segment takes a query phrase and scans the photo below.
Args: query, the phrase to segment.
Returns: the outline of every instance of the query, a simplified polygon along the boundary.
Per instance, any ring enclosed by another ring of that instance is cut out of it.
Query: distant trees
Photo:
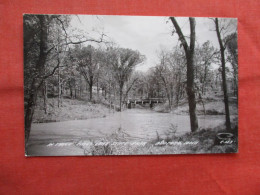
[[[160,64],[155,67],[155,69],[159,77],[158,80],[159,78],[162,82],[163,87],[167,98],[168,99],[169,109],[171,109],[173,102],[173,96],[174,90],[173,92],[174,79],[171,77],[173,77],[173,73],[170,70],[169,62],[169,58],[168,54],[164,51],[162,51],[160,55]]]
[[[92,94],[94,82],[96,81],[98,76],[99,62],[99,55],[101,55],[99,51],[92,46],[90,44],[89,46],[80,48],[81,47],[75,47],[73,51],[70,52],[72,52],[74,57],[73,59],[76,64],[81,76],[82,74],[88,86],[89,94],[89,100],[92,101]]]
[[[193,132],[197,131],[198,127],[198,122],[196,112],[196,102],[194,86],[194,60],[195,40],[195,19],[191,17],[189,18],[190,26],[190,45],[188,45],[188,44],[182,32],[182,31],[174,17],[170,17],[171,20],[173,24],[178,35],[185,52],[187,63],[187,86],[186,88],[188,97],[189,105],[190,120],[191,126],[191,131]]]
[[[218,53],[218,51],[213,47],[209,41],[208,41],[199,46],[198,45],[195,51],[195,83],[197,90],[196,92],[200,94],[201,96],[204,95],[205,95],[206,89],[208,86],[209,88],[212,83],[212,80],[210,72],[210,65],[214,63],[216,63],[216,57]]]
[[[160,77],[159,72],[158,72],[156,67],[154,68],[152,68],[149,70],[147,72],[144,76],[143,80],[142,78],[143,84],[138,87],[143,87],[138,89],[140,90],[138,91],[142,91],[142,96],[144,96],[148,98],[162,98],[166,96],[165,93],[163,84]]]
[[[141,55],[138,51],[134,51],[130,49],[127,49],[119,48],[114,50],[111,57],[110,58],[110,62],[112,66],[114,77],[118,85],[119,89],[119,111],[123,110],[122,109],[123,89],[125,87],[125,83],[128,81],[134,70],[134,67],[144,61],[144,56]]]
[[[109,101],[110,108],[118,103],[119,107],[119,110],[122,110],[122,104],[125,99],[128,95],[129,91],[131,90],[138,78],[133,75],[134,70],[135,66],[144,61],[145,57],[141,55],[138,51],[134,51],[130,49],[109,47],[103,47],[98,48],[98,49],[91,45],[85,46],[76,45],[75,47],[71,48],[68,53],[68,62],[69,66],[73,71],[73,67],[76,67],[76,73],[79,74],[77,78],[71,77],[68,81],[70,87],[73,80],[83,77],[85,79],[88,92],[89,96],[89,101],[92,101],[93,95],[93,87],[95,87],[97,98],[101,95]],[[100,89],[102,89],[102,94],[99,94]],[[72,74],[75,75],[75,70]]]
[[[176,48],[170,55],[170,60],[169,58],[172,73],[174,78],[175,98],[176,106],[180,105],[179,104],[179,100],[184,97],[186,85],[186,73],[187,69],[186,62],[185,52],[177,47]]]
[[[174,50],[170,51],[162,50],[159,56],[160,60],[160,62],[155,68],[156,74],[158,75],[157,78],[161,84],[165,95],[168,101],[168,105],[170,110],[174,104],[178,105],[184,88],[185,82],[186,84],[185,78],[186,64],[185,57],[183,53],[180,49],[176,48]]]

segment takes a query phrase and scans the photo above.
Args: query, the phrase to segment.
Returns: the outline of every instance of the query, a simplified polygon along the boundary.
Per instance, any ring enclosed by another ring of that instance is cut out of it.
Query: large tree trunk
[[[221,63],[222,71],[221,69],[222,79],[222,84],[224,96],[225,111],[226,119],[226,127],[227,131],[230,131],[231,129],[230,117],[229,106],[227,90],[226,77],[225,68],[226,70],[225,61],[225,48],[222,41],[219,27],[218,18],[216,18],[215,21],[216,29],[218,40],[220,46],[221,58]]]
[[[34,78],[32,82],[31,88],[29,96],[28,102],[25,113],[25,140],[26,144],[28,142],[30,133],[32,120],[36,103],[38,90],[40,86],[39,86],[42,82],[41,83],[41,78]],[[47,16],[42,15],[38,15],[39,22],[41,30],[40,31],[40,52],[37,64],[36,65],[36,72],[37,70],[39,76],[42,76],[44,72],[44,68],[47,56],[47,29],[48,31],[47,24]]]
[[[191,128],[192,133],[198,129],[198,122],[196,114],[196,103],[194,87],[194,82],[193,61],[193,52],[189,52],[187,59],[187,89],[186,87],[188,97],[189,107],[190,120]]]
[[[174,17],[170,17],[171,20],[175,28],[183,47],[185,51],[187,63],[187,87],[186,89],[188,97],[189,107],[190,120],[191,130],[193,132],[197,131],[198,127],[198,122],[196,114],[196,103],[194,87],[194,58],[195,38],[195,19],[190,17],[189,19],[190,23],[190,46],[188,46],[187,42],[177,22]]]

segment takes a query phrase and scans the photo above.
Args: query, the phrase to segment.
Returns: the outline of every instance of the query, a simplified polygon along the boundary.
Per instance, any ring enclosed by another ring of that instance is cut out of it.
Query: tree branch
[[[195,34],[195,27],[196,23],[194,18],[191,17],[189,18],[190,22],[190,50],[193,51],[195,46],[195,39],[196,35]]]
[[[171,20],[175,28],[181,42],[184,48],[185,52],[189,51],[188,50],[188,45],[182,32],[181,29],[178,24],[175,18],[176,17],[170,17]]]

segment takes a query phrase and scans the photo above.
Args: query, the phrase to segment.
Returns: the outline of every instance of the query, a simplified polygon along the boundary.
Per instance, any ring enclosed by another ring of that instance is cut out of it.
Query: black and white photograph
[[[112,155],[150,155],[228,153],[238,153],[238,67],[237,18],[154,16],[85,15],[53,15],[23,14],[24,97],[25,149],[25,156],[89,156]]]

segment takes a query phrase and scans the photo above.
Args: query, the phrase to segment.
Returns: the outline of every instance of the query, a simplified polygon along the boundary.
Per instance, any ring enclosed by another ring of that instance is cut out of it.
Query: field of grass
[[[43,99],[39,98],[37,102],[37,105],[34,114],[33,122],[35,123],[54,122],[62,121],[75,120],[79,120],[93,118],[100,118],[105,117],[111,112],[113,112],[113,110],[109,110],[109,108],[103,104],[90,102],[85,99],[74,99],[64,98],[62,99],[62,103],[59,108],[58,105],[58,99],[56,98],[49,98],[48,100],[47,109],[47,113],[45,113],[43,106]]]

